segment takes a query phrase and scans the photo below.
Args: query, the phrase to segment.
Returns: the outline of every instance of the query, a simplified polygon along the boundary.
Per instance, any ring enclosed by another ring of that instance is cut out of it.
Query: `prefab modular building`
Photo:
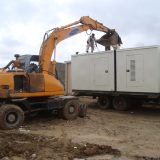
[[[73,54],[71,62],[72,66],[71,68],[72,74],[72,90],[78,95],[87,95],[95,97],[98,97],[100,104],[105,108],[109,108],[112,103],[114,107],[119,110],[124,110],[128,108],[131,101],[136,102],[140,104],[145,101],[152,101],[158,102],[160,94],[160,46],[150,46],[148,47],[143,47],[126,49],[122,49],[114,51],[110,51],[91,53],[86,54],[74,55]]]
[[[72,60],[71,62],[72,68],[71,66],[72,74],[72,89],[75,91],[84,91],[88,92],[97,91],[114,91],[114,54],[111,53],[113,52],[98,52],[100,53],[88,54],[83,54],[76,56],[72,56]]]

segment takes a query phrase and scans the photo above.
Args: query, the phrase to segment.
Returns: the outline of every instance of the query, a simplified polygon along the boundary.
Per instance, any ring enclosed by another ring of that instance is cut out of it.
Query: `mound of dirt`
[[[116,149],[114,149],[110,146],[101,145],[93,144],[88,143],[83,145],[72,143],[71,140],[64,139],[64,138],[60,139],[52,137],[46,137],[30,134],[15,133],[13,132],[10,133],[6,132],[1,132],[0,135],[0,143],[1,141],[0,150],[0,158],[7,157],[15,157],[13,156],[24,158],[28,160],[33,159],[32,155],[36,156],[36,160],[47,159],[65,157],[69,160],[76,158],[84,158],[96,155],[106,154],[110,154],[115,156],[119,156],[120,155],[120,151]]]
[[[115,149],[114,149],[110,146],[104,145],[100,145],[87,143],[86,145],[82,146],[78,146],[77,149],[78,149],[76,153],[75,151],[75,156],[79,158],[89,157],[92,156],[96,155],[109,154],[116,156],[120,156],[121,154],[119,150]]]
[[[143,156],[137,156],[135,157],[139,160],[160,160],[160,157],[156,158]]]

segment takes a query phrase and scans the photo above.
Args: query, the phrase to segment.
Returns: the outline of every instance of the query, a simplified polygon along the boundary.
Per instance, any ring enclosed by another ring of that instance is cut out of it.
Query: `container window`
[[[136,68],[135,64],[136,64],[135,60],[130,60],[130,80],[132,81],[136,81]]]

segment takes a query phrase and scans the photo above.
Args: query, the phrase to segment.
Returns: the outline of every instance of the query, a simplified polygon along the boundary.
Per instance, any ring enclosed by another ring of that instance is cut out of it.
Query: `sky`
[[[160,0],[88,0],[17,0],[0,0],[0,67],[1,67],[8,63],[10,60],[14,59],[14,54],[39,54],[39,51],[45,31],[57,27],[63,26],[78,20],[83,16],[89,16],[94,19],[102,23],[106,26],[113,29],[114,27],[121,37],[123,44],[120,48],[128,48],[145,46],[156,45],[160,45],[160,16],[159,12],[160,6]],[[88,38],[88,34],[85,32],[82,33],[65,40],[61,42],[57,45],[56,54],[56,59],[58,62],[62,62],[70,60],[72,55],[78,52],[82,53],[85,52],[86,45],[86,41]],[[96,35],[97,39],[101,37],[104,33],[93,31]],[[98,45],[95,51],[99,51],[104,50],[104,47]]]

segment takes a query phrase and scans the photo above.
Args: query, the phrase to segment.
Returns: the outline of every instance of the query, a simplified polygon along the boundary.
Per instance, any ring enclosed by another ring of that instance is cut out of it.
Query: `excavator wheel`
[[[71,100],[67,102],[64,107],[62,111],[63,118],[67,120],[72,120],[76,118],[77,118],[77,117],[79,113],[79,105],[77,100]]]
[[[23,124],[24,118],[24,114],[23,110],[19,107],[13,104],[5,104],[1,106],[0,109],[0,128],[8,130],[6,129],[12,129],[17,128]]]
[[[79,106],[79,117],[84,118],[82,117],[86,117],[87,113],[87,107],[88,109],[87,104],[85,104],[81,103]]]

